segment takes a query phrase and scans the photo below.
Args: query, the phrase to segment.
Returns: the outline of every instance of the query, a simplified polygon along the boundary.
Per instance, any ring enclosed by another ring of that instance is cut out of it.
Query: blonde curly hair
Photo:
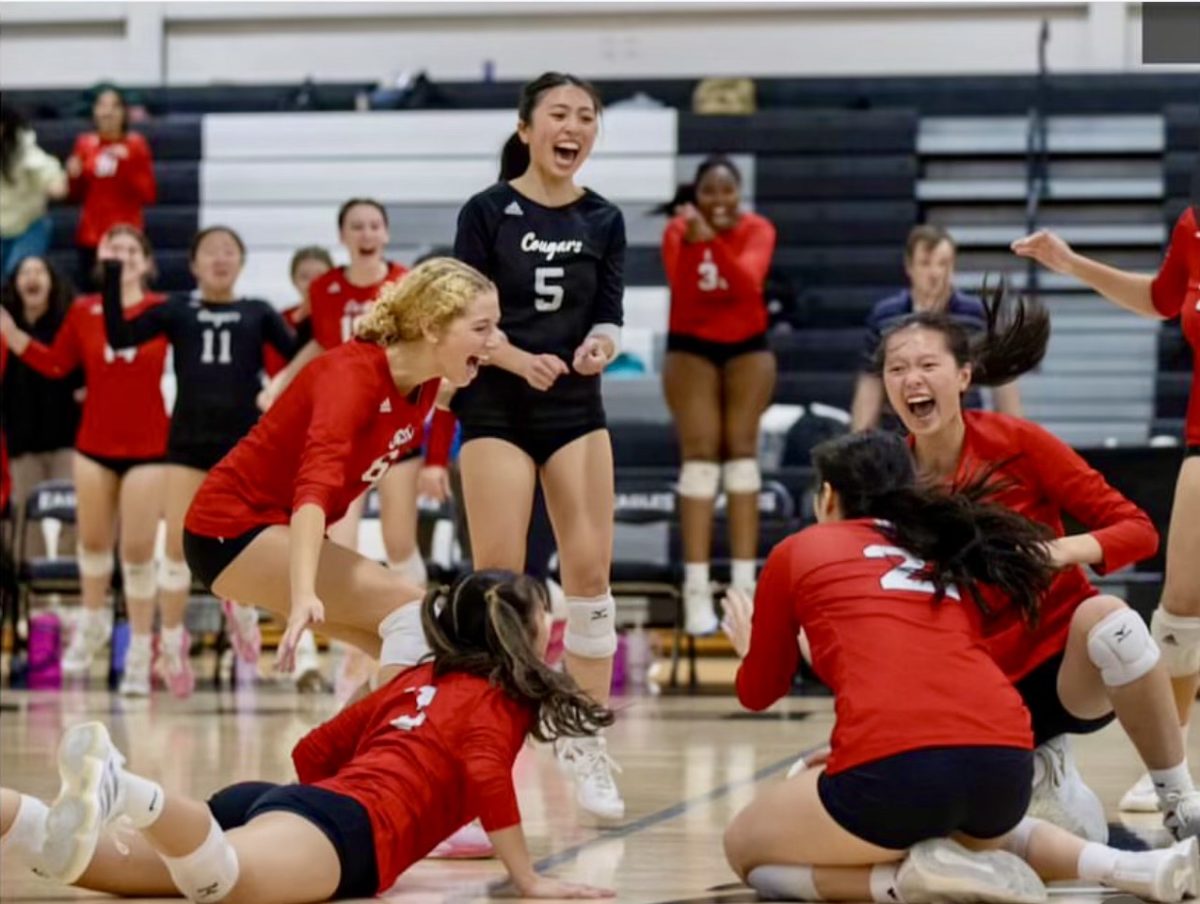
[[[358,322],[355,332],[358,338],[384,346],[421,339],[427,331],[439,334],[452,321],[463,314],[471,301],[482,293],[496,290],[492,281],[471,266],[453,258],[436,257],[427,260],[413,268],[399,280],[385,284],[380,290],[370,311]]]

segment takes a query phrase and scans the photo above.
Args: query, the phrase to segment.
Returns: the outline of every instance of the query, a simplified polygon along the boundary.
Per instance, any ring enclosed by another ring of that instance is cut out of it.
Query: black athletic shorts
[[[337,853],[341,868],[340,880],[333,899],[372,898],[380,891],[374,839],[369,815],[363,806],[353,798],[315,786],[296,784],[282,785],[266,782],[243,782],[224,788],[216,793],[206,802],[214,818],[224,831],[242,826],[263,813],[278,811],[294,813],[313,824],[325,834]]]
[[[238,440],[232,442],[169,444],[166,459],[167,463],[191,468],[207,472],[223,459],[234,447]]]
[[[1200,457],[1200,446],[1187,446],[1185,452],[1185,458],[1196,457]]]
[[[462,430],[462,441],[464,445],[472,439],[491,438],[503,440],[521,449],[538,467],[542,467],[556,452],[570,443],[588,434],[606,427],[604,415],[601,411],[596,418],[560,428],[540,427],[521,429],[513,426],[483,423],[469,426],[464,424]]]
[[[921,841],[958,832],[980,839],[998,838],[1014,828],[1025,815],[1031,795],[1033,772],[1032,751],[1008,747],[944,747],[909,751],[855,767],[832,776],[822,773],[818,780],[818,794],[827,811],[842,828],[869,843],[896,851],[906,849]]]
[[[1063,659],[1063,653],[1059,653],[1040,665],[1014,685],[1031,713],[1035,745],[1039,745],[1062,734],[1088,734],[1101,730],[1114,720],[1116,714],[1110,713],[1097,719],[1082,719],[1073,715],[1065,709],[1058,695],[1057,678]]]
[[[122,478],[130,471],[135,468],[141,466],[162,464],[164,460],[160,457],[154,458],[129,458],[104,456],[86,452],[77,449],[77,453]]]
[[[259,525],[240,535],[227,538],[214,538],[196,534],[185,528],[183,536],[183,544],[186,561],[194,577],[199,579],[205,588],[211,590],[213,583],[231,562],[239,556],[256,537],[270,525]]]
[[[735,358],[748,354],[769,351],[769,345],[766,333],[761,333],[740,341],[729,343],[715,342],[680,333],[668,333],[666,344],[666,352],[683,352],[704,358],[719,368]]]

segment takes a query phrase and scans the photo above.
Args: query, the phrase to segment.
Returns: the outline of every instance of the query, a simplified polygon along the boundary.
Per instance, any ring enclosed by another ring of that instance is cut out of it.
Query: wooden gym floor
[[[617,777],[628,805],[625,824],[606,831],[577,827],[571,789],[546,746],[527,747],[518,762],[516,776],[525,828],[536,861],[560,877],[615,887],[621,901],[735,904],[755,900],[726,867],[720,842],[725,824],[754,794],[779,781],[796,754],[826,741],[833,720],[829,699],[790,699],[763,716],[743,713],[731,697],[632,697],[618,701],[619,720],[608,736],[610,749],[624,771]],[[48,799],[58,792],[51,754],[64,727],[85,719],[105,720],[133,770],[158,779],[167,789],[202,798],[225,784],[247,779],[291,780],[289,749],[300,736],[334,710],[331,696],[303,696],[269,685],[230,691],[200,691],[188,701],[177,701],[160,692],[151,700],[130,702],[100,691],[26,692],[4,691],[0,706],[0,783]],[[425,861],[403,876],[385,900],[400,902],[465,902],[482,899],[504,870],[496,861],[456,863]],[[1122,826],[1114,804],[1140,771],[1130,744],[1116,725],[1074,743],[1081,771],[1109,807],[1112,823]],[[104,897],[30,882],[0,875],[0,900],[5,902],[58,901]],[[1127,821],[1116,834],[1126,846],[1167,842],[1155,816]],[[1054,902],[1100,901],[1098,890],[1055,888]],[[1188,752],[1195,763],[1200,752],[1192,742]]]

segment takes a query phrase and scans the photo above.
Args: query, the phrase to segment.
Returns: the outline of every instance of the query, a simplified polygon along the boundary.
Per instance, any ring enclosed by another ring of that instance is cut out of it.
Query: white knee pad
[[[155,562],[151,560],[143,563],[121,562],[124,592],[126,596],[139,599],[151,598],[155,596],[158,587]]]
[[[86,577],[102,578],[111,575],[113,568],[113,555],[111,551],[95,552],[88,551],[80,545],[76,550],[76,555],[78,567],[81,576]]]
[[[727,460],[723,466],[723,483],[726,493],[741,494],[758,493],[762,485],[760,468],[756,459],[750,458]]]
[[[1002,848],[1007,851],[1022,859],[1026,859],[1030,839],[1033,833],[1039,825],[1043,824],[1042,820],[1035,817],[1026,816],[1003,838]]]
[[[612,596],[610,592],[593,598],[567,597],[567,624],[563,640],[566,651],[584,658],[601,659],[613,656],[617,648],[617,637],[615,625],[616,606]]]
[[[175,560],[169,557],[164,557],[159,564],[158,577],[158,586],[160,590],[171,592],[182,592],[190,590],[192,579],[191,573],[186,562]]]
[[[1142,618],[1131,609],[1124,608],[1108,615],[1092,628],[1088,634],[1087,647],[1090,660],[1100,670],[1103,683],[1109,687],[1120,687],[1136,681],[1152,670],[1160,658],[1160,652]]]
[[[214,818],[211,823],[207,838],[195,851],[182,857],[162,857],[173,881],[182,895],[190,901],[202,904],[212,904],[226,898],[236,885],[240,872],[237,854]]]
[[[427,584],[427,569],[423,558],[419,549],[415,549],[404,561],[396,562],[389,561],[388,566],[390,570],[398,574],[415,587],[422,590]]]
[[[1168,612],[1160,606],[1153,613],[1151,623],[1151,634],[1159,646],[1167,671],[1172,678],[1193,675],[1200,671],[1200,617],[1181,616]]]
[[[379,661],[382,666],[391,665],[410,666],[417,663],[430,652],[421,621],[421,601],[414,601],[393,611],[380,622],[378,632],[382,642]]]
[[[678,483],[678,492],[682,497],[698,499],[714,499],[717,495],[720,482],[721,466],[713,462],[693,460],[683,462]]]

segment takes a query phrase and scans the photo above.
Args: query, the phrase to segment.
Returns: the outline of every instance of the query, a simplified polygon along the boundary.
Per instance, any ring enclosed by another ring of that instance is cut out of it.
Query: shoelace
[[[581,761],[580,771],[588,778],[593,780],[605,793],[616,794],[616,787],[612,777],[612,772],[620,773],[622,769],[607,753],[606,748],[599,746],[585,746],[575,745],[574,753]]]

